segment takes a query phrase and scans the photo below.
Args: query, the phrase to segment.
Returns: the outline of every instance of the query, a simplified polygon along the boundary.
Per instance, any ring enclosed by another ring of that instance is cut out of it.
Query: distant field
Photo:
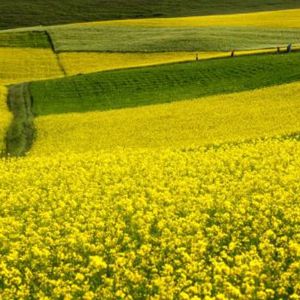
[[[114,52],[151,52],[194,51],[229,51],[233,49],[238,50],[267,48],[281,46],[285,46],[290,43],[299,43],[300,39],[300,29],[268,29],[248,27],[163,27],[124,26],[78,26],[62,27],[49,29],[56,51],[91,51]]]
[[[0,47],[18,47],[23,48],[21,47],[28,48],[49,48],[51,47],[48,40],[46,33],[43,31],[37,32],[39,31],[30,31],[26,32],[7,32],[1,33],[0,31]]]
[[[244,139],[286,134],[297,132],[300,128],[300,82],[290,84],[234,94],[222,95],[167,104],[128,109],[117,110],[106,112],[97,112],[74,114],[53,115],[36,118],[35,122],[37,129],[37,138],[30,155],[46,155],[58,152],[67,152],[84,153],[88,151],[97,151],[105,149],[125,148],[182,147],[193,145],[200,145],[233,141]]]
[[[193,16],[217,14],[224,14],[256,11],[286,9],[291,8],[300,8],[300,4],[298,0],[232,0],[228,1],[220,0],[189,0],[189,2],[178,0],[173,1],[169,0],[156,1],[150,0],[84,0],[53,0],[49,1],[41,0],[2,0],[0,3],[0,9],[1,13],[0,20],[0,29],[40,25],[60,24],[93,21],[117,19],[161,17],[184,16]]]
[[[61,26],[35,27],[27,30],[23,28],[16,31],[7,31],[0,33],[0,47],[30,47],[47,48],[52,46],[47,32],[49,33],[56,51],[84,51],[119,52],[155,52],[194,51],[228,51],[233,49],[238,50],[261,49],[280,46],[285,46],[290,43],[299,44],[300,38],[300,8],[291,10],[284,10],[241,14],[171,18],[135,19],[98,22],[78,23]]]
[[[224,15],[222,14],[214,16],[199,16],[175,18],[161,18],[139,19],[135,19],[116,21],[97,22],[82,24],[82,26],[89,26],[93,25],[98,26],[125,26],[162,27],[168,27],[191,26],[196,27],[225,26],[234,26],[239,27],[243,26],[248,27],[277,28],[299,28],[300,26],[299,20],[300,16],[300,9],[295,9],[291,10],[271,11],[253,13]],[[77,26],[76,24],[69,26]]]
[[[7,129],[11,120],[11,115],[9,111],[8,112],[7,101],[7,89],[4,87],[0,86],[0,116],[1,114],[0,121],[0,155],[1,157],[1,153],[5,150],[5,138]]]
[[[21,49],[17,48],[0,48],[0,84],[11,84],[21,82],[31,81],[44,79],[49,78],[53,78],[62,76],[63,74],[59,66],[56,58],[52,51],[47,49],[35,49],[25,48]]]
[[[70,112],[84,112],[96,110],[106,110],[169,102],[200,97],[217,94],[237,92],[300,80],[300,53],[285,55],[266,55],[210,60],[199,62],[183,63],[152,67],[103,72],[54,80],[33,83],[29,86],[34,100],[33,110],[36,115],[56,114]]]

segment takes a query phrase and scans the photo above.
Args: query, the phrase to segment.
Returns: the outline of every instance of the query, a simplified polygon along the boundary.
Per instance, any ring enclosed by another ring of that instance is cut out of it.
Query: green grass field
[[[242,91],[300,80],[300,52],[288,55],[265,55],[211,60],[199,62],[173,64],[160,66],[103,72],[54,80],[35,82],[30,85],[33,101],[33,111],[35,115],[56,114],[70,112],[81,112],[97,110],[105,110],[176,101],[186,99],[197,98],[209,95]]]
[[[88,21],[133,18],[183,16],[218,14],[270,10],[293,8],[299,8],[300,4],[298,0],[233,0],[228,1],[220,0],[191,0],[187,2],[177,0],[173,1],[169,0],[156,1],[150,0],[87,0],[83,1],[79,0],[53,0],[49,1],[41,0],[16,0],[12,1],[0,1],[0,29],[40,25],[61,24]]]
[[[0,47],[10,47],[31,48],[50,48],[51,46],[49,42],[47,34],[43,31],[30,31],[26,32],[13,32],[5,33],[7,32],[1,33],[0,31]]]
[[[132,26],[92,26],[78,26],[53,28],[49,30],[57,51],[91,51],[114,52],[152,52],[175,51],[228,51],[232,49],[241,50],[267,48],[286,45],[290,43],[299,43],[300,39],[300,29],[268,29],[249,27],[154,27]]]
[[[124,26],[109,26],[88,25],[84,26],[76,26],[48,27],[49,37],[45,31],[4,32],[0,34],[0,47],[16,47],[47,48],[52,47],[50,37],[54,45],[56,52],[88,51],[99,52],[163,52],[186,51],[228,51],[232,49],[239,50],[262,49],[280,46],[285,46],[290,43],[299,44],[300,38],[300,29],[274,29],[268,28],[242,27],[216,27],[212,26],[208,27],[190,27],[186,26],[178,27],[165,27]]]

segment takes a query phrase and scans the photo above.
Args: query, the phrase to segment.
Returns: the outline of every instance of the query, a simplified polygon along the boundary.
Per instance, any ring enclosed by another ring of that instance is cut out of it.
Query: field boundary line
[[[55,56],[59,67],[61,71],[64,75],[65,76],[67,76],[67,73],[65,69],[63,64],[62,63],[58,54],[58,50],[57,52],[54,44],[54,43],[50,34],[46,29],[45,31],[44,31],[46,35],[51,48],[53,53]]]

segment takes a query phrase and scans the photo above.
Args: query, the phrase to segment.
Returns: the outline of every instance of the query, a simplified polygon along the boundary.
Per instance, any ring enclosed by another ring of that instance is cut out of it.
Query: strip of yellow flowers
[[[82,73],[86,73],[132,67],[138,67],[183,61],[191,61],[196,59],[196,52],[176,52],[154,53],[123,53],[79,52],[68,52],[59,54],[60,59],[68,75],[72,75]],[[215,58],[224,56],[224,52],[199,52],[197,56],[201,59]]]
[[[123,53],[79,52],[69,52],[57,54],[61,64],[65,70],[67,75],[84,74],[94,72],[133,67],[139,67],[185,61],[191,61],[195,60],[197,54],[200,61],[207,59],[230,56],[230,52],[175,52],[153,53]],[[51,50],[43,49],[17,48],[0,48],[0,84],[5,85],[24,82],[62,77],[63,73],[58,64],[57,59]],[[267,49],[244,51],[236,51],[235,56],[265,53],[273,53],[277,50],[275,49]]]
[[[85,152],[89,150],[112,149],[116,147],[129,147],[133,148],[148,147],[162,147],[187,146],[192,144],[199,145],[218,142],[224,142],[248,138],[252,138],[300,131],[300,82],[245,92],[226,95],[221,95],[188,101],[176,102],[169,104],[157,105],[103,112],[75,113],[45,116],[36,118],[35,122],[37,129],[37,139],[31,152],[32,155],[48,154],[67,151],[80,152]]]
[[[71,27],[76,26],[89,26],[93,25],[98,26],[126,26],[130,25],[135,26],[151,26],[157,27],[186,26],[193,27],[197,26],[201,27],[218,26],[226,26],[224,27],[233,26],[250,26],[268,28],[300,28],[300,9],[291,9],[289,10],[285,10],[261,12],[226,15],[202,16],[189,17],[167,18],[134,19],[115,21],[108,21],[92,22],[67,25]]]
[[[163,64],[184,61],[194,61],[197,56],[200,61],[208,59],[225,57],[229,57],[232,53],[228,52],[175,52],[153,53],[118,53],[84,52],[67,52],[65,53],[60,53],[59,56],[61,62],[68,76],[69,75],[84,74],[93,72],[110,70],[133,67],[138,67]],[[235,55],[237,56],[268,53],[276,53],[277,49],[265,49],[242,51],[235,51]],[[294,45],[293,50],[297,49]]]
[[[4,87],[0,86],[0,156],[5,149],[5,140],[6,132],[10,123],[12,119],[12,116],[8,109],[7,102],[7,89]]]
[[[300,142],[295,140],[271,139],[239,144],[205,148],[190,148],[183,150],[138,150],[107,152],[88,152],[78,155],[70,153],[50,156],[0,160],[0,257],[1,299],[8,299],[186,299],[242,299],[299,299],[300,242],[299,235],[300,211]]]
[[[15,48],[0,48],[0,84],[4,85],[9,84],[32,81],[37,80],[59,77],[64,76],[59,66],[56,58],[52,51],[47,49]]]

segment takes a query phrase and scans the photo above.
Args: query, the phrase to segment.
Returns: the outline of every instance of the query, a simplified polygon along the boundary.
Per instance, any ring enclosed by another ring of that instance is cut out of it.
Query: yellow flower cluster
[[[94,25],[95,26],[126,26],[130,25],[135,26],[145,26],[158,27],[165,26],[169,27],[176,26],[200,27],[217,26],[239,26],[237,27],[246,26],[250,26],[268,28],[300,28],[299,18],[300,20],[300,9],[292,9],[288,10],[284,10],[260,12],[224,15],[202,16],[188,17],[166,18],[133,19],[116,21],[105,21],[66,25],[67,27],[88,26]]]
[[[292,139],[268,139],[249,143],[177,150],[121,150],[113,152],[88,152],[84,154],[62,154],[55,156],[15,158],[0,161],[0,289],[1,299],[191,299],[300,299],[300,237],[299,233],[300,211],[300,142]]]
[[[4,85],[8,84],[24,82],[44,79],[51,78],[59,77],[63,76],[63,74],[59,67],[57,60],[55,56],[51,50],[45,49],[36,49],[24,48],[20,49],[16,48],[0,48],[0,84]]]
[[[299,102],[300,98],[300,83],[294,83],[239,93],[209,97],[196,100],[186,101],[128,109],[115,110],[111,111],[42,116],[35,119],[37,130],[37,137],[32,150],[32,155],[47,154],[69,151],[78,152],[85,152],[90,150],[113,149],[117,147],[129,147],[133,148],[148,147],[177,147],[230,141],[297,132],[300,128],[300,107]]]
[[[8,109],[7,104],[7,89],[4,87],[0,86],[0,155],[5,149],[5,137],[7,129],[11,121],[12,117],[12,116]]]

